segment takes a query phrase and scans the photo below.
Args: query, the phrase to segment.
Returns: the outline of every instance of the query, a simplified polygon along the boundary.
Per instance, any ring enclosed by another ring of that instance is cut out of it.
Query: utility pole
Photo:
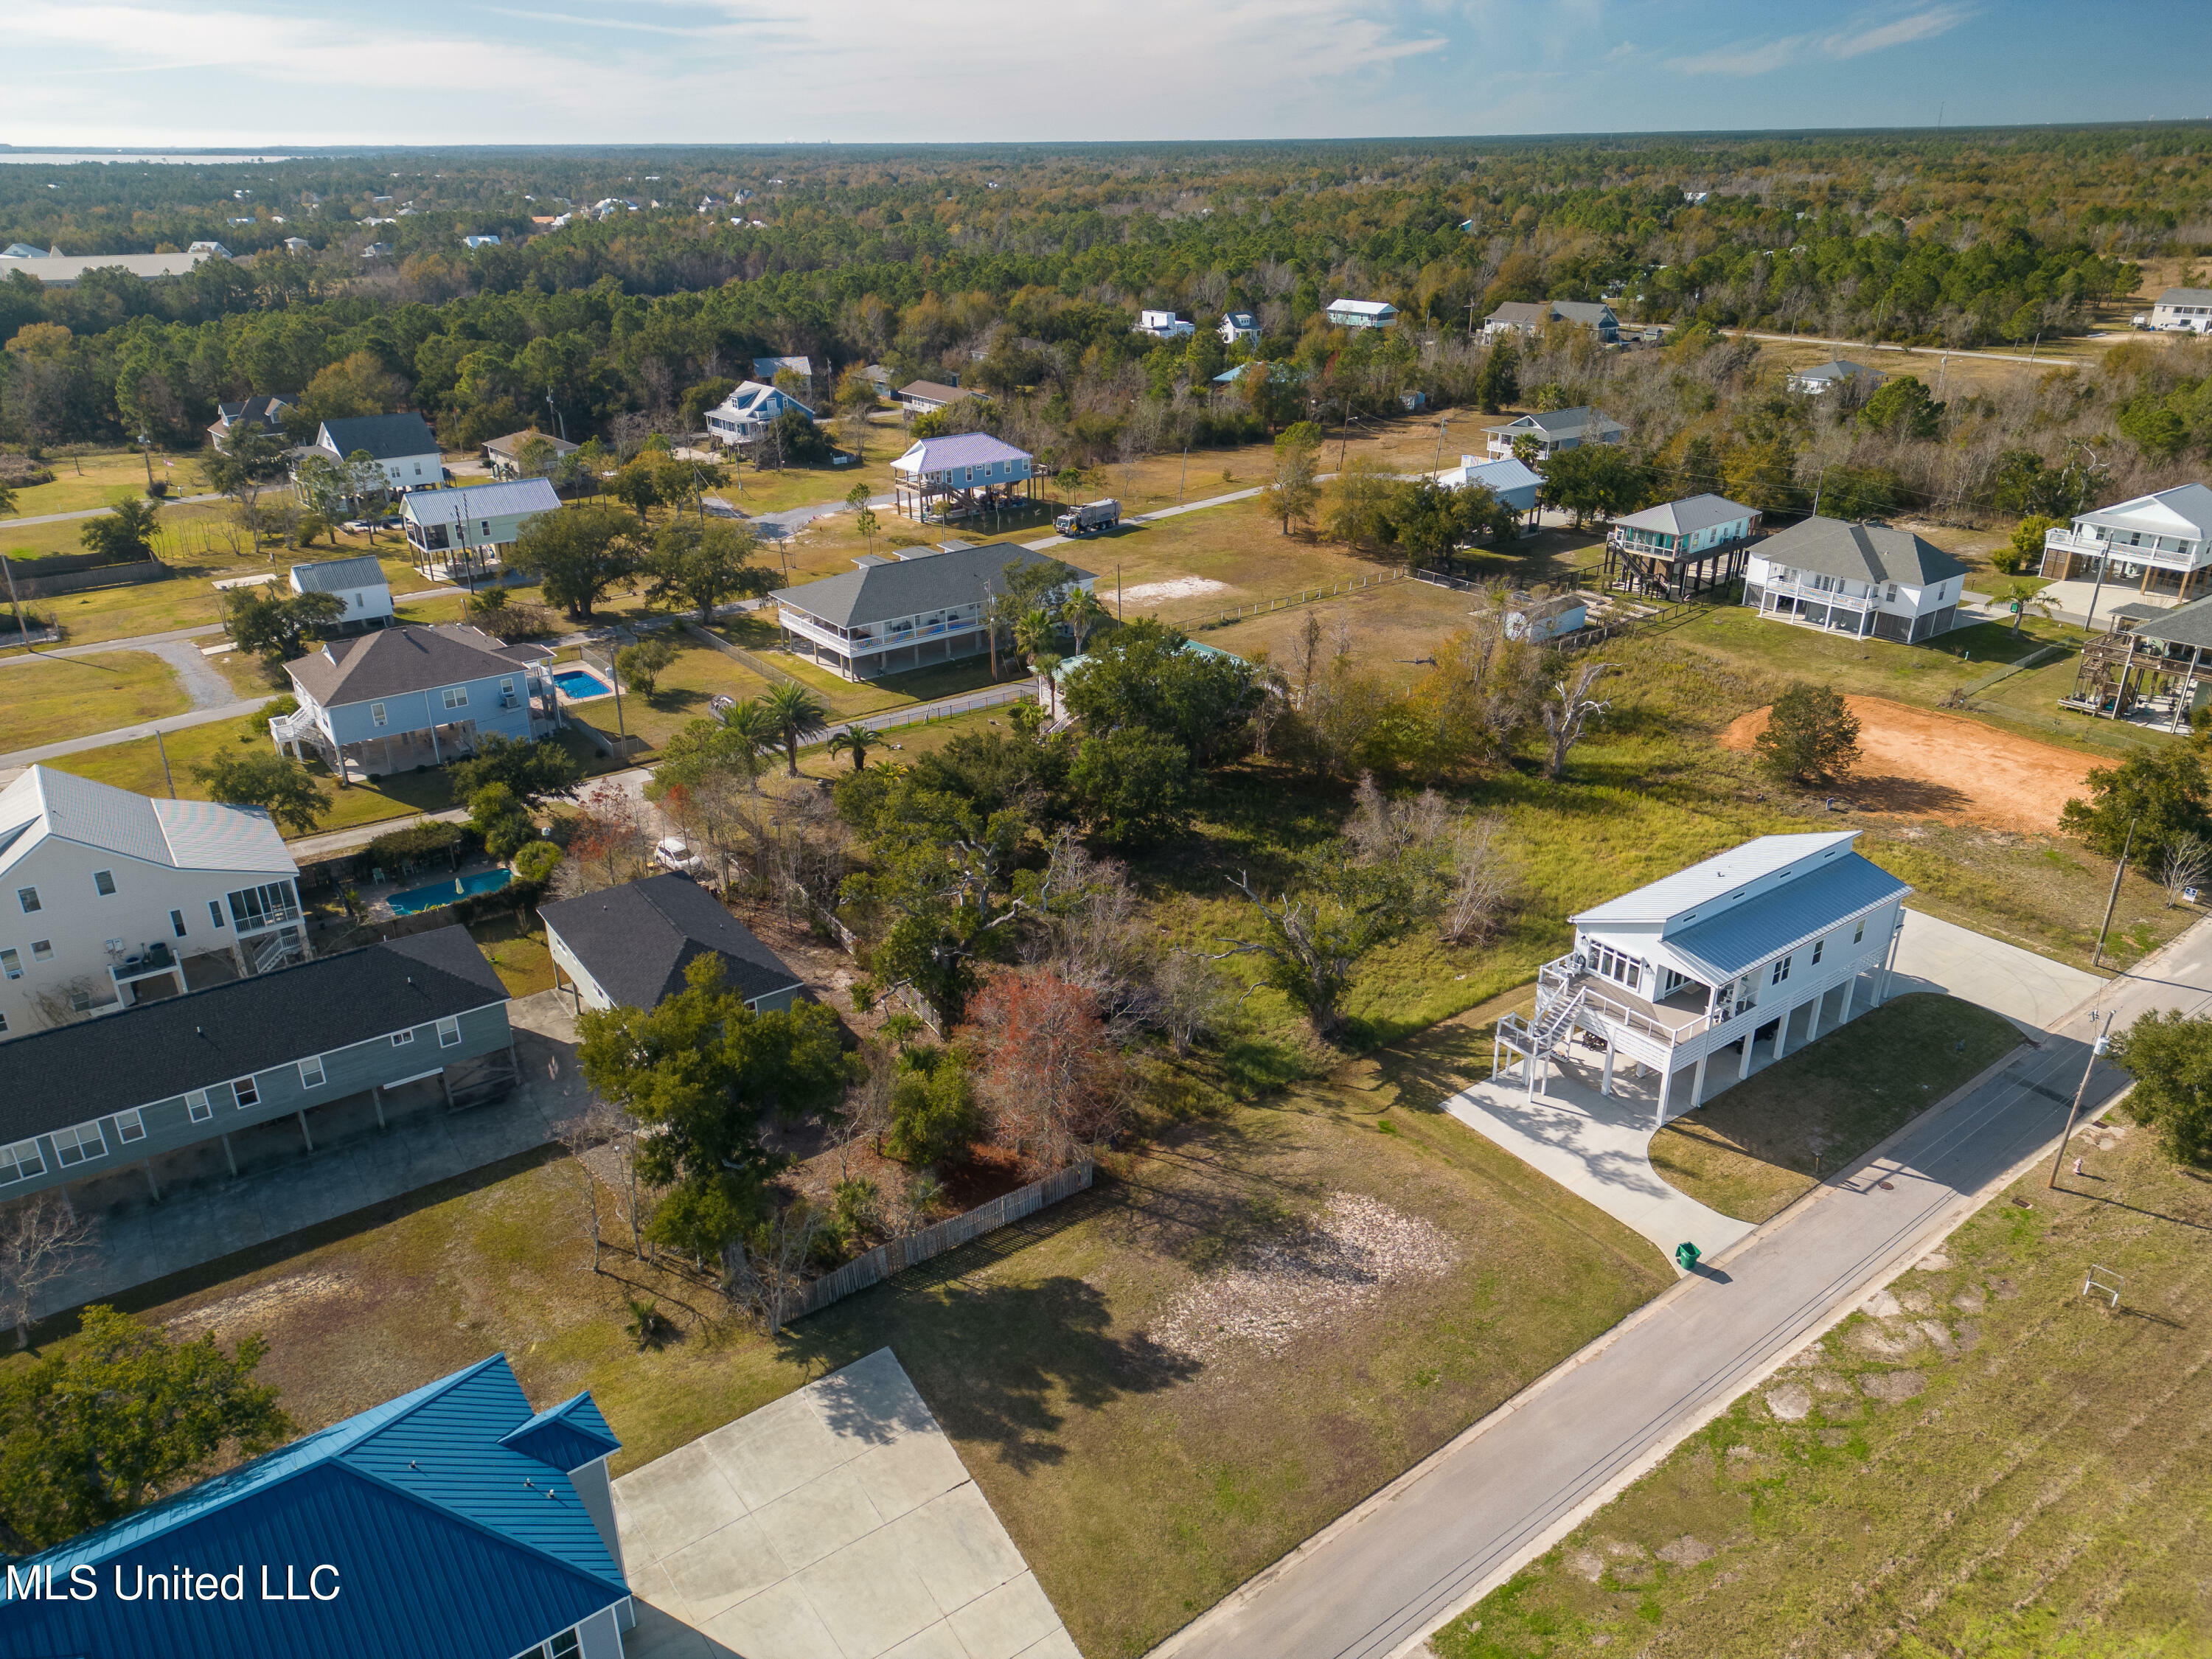
[[[161,732],[157,726],[155,734],[164,771],[165,780],[172,800],[177,799],[169,761],[166,752],[166,744]]]
[[[2046,1187],[2047,1190],[2055,1189],[2067,1146],[2075,1127],[2086,1093],[2087,1085],[2096,1060],[2109,1051],[2109,1032],[2114,1012],[2108,1009],[2106,1014],[2104,1024],[2094,1042],[2081,1081],[2070,1107],[2064,1133],[2062,1136]]]
[[[1435,456],[1432,460],[1432,475],[1441,471],[1441,451],[1449,419],[1448,416],[1439,416],[1439,427],[1438,436]]]
[[[1189,449],[1187,444],[1182,457],[1182,474],[1179,479],[1178,505],[1182,505],[1185,499]]]
[[[2101,951],[2117,902],[2117,898],[2131,849],[2133,836],[2139,823],[2139,814],[2131,819],[2123,852],[2116,869],[2106,910],[2093,956],[2093,969],[2100,965]]]
[[[35,647],[28,641],[23,611],[15,586],[11,562],[4,554],[0,554],[0,573],[4,573],[10,602],[13,607],[18,632],[18,642],[27,651],[35,653]]]

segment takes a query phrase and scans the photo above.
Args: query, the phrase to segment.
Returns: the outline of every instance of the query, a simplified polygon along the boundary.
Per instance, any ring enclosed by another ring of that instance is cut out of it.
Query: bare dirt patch
[[[1143,583],[1127,588],[1121,595],[1126,603],[1142,605],[1172,599],[1192,598],[1228,591],[1229,583],[1202,577],[1184,577],[1164,580]]]
[[[1194,1359],[1212,1359],[1239,1347],[1279,1354],[1302,1333],[1330,1324],[1396,1282],[1441,1276],[1461,1259],[1457,1246],[1439,1228],[1362,1195],[1340,1192],[1331,1198],[1316,1220],[1254,1248],[1242,1261],[1202,1279],[1176,1297],[1150,1334],[1163,1347]]]
[[[1875,697],[1853,696],[1844,701],[1860,723],[1861,769],[1838,793],[1861,810],[1887,815],[2039,834],[2054,830],[2067,799],[2087,796],[2086,774],[2096,762],[2079,753],[2002,732],[1975,721]],[[1771,710],[1760,708],[1739,718],[1723,731],[1719,740],[1726,749],[1748,750],[1766,725]]]
[[[319,1271],[301,1273],[270,1282],[179,1315],[165,1322],[167,1329],[177,1339],[186,1340],[210,1334],[223,1340],[259,1328],[297,1309],[360,1297],[360,1291],[343,1273]]]

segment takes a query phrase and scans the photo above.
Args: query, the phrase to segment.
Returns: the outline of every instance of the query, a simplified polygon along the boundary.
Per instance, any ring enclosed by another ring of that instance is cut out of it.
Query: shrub
[[[1860,757],[1856,740],[1860,725],[1835,689],[1799,681],[1776,699],[1767,727],[1754,741],[1759,769],[1778,781],[1816,785],[1835,782],[1846,775]]]
[[[364,854],[373,865],[391,870],[433,858],[451,856],[464,836],[461,826],[452,823],[428,822],[387,833],[371,841]]]
[[[550,879],[553,871],[562,860],[562,849],[549,840],[539,839],[522,847],[514,858],[514,868],[519,879],[542,888]]]
[[[933,1047],[919,1047],[901,1055],[890,1094],[890,1123],[884,1139],[889,1156],[908,1164],[935,1164],[963,1161],[981,1127],[965,1067],[957,1053]]]
[[[2032,515],[2022,519],[2007,544],[1991,552],[1991,563],[1995,568],[2004,574],[2014,574],[2024,570],[2033,571],[2040,564],[2045,532],[2063,521],[2041,515]]]

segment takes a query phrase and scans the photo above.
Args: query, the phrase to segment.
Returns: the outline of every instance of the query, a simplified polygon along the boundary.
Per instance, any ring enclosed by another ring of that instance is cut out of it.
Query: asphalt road
[[[2052,1143],[2062,1127],[2098,1024],[2109,1006],[2122,1027],[2148,1008],[2212,1006],[2212,928],[2201,922],[2132,975],[2112,981],[2040,1043],[1906,1129],[1886,1147],[1668,1291],[1156,1650],[1154,1659],[1378,1659],[1418,1649],[1428,1632],[1496,1586],[1958,1224],[2000,1177]],[[2091,1109],[2117,1093],[2125,1079],[2100,1064],[2087,1090]]]

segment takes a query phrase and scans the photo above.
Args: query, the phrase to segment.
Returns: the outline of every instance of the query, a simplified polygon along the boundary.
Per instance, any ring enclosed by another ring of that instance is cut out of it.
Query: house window
[[[325,1069],[319,1055],[299,1060],[298,1067],[302,1087],[312,1088],[322,1086],[325,1081]]]
[[[1811,962],[1816,965],[1821,959],[1824,949],[1825,939],[1816,941],[1813,948]]]
[[[189,1121],[196,1122],[206,1122],[212,1117],[212,1109],[207,1091],[190,1091],[185,1097]]]
[[[1790,976],[1792,957],[1785,957],[1774,964],[1771,976],[1770,984],[1779,985]]]
[[[480,533],[489,538],[489,526],[488,520],[480,521]]]
[[[1865,931],[1866,919],[1863,917],[1858,920],[1855,929],[1853,944],[1863,942]]]
[[[27,886],[17,890],[17,896],[21,911],[27,915],[38,913],[42,908],[39,892],[35,886]]]
[[[94,872],[96,892],[102,896],[113,896],[118,890],[112,871],[100,871]]]
[[[458,1018],[448,1017],[439,1020],[437,1025],[439,1045],[442,1048],[456,1047],[462,1042]]]
[[[8,980],[17,980],[24,975],[19,952],[13,949],[0,950],[0,972],[3,972]]]
[[[32,948],[34,961],[44,962],[52,960],[54,954],[53,947],[50,940],[33,941]]]
[[[34,1139],[16,1143],[0,1151],[0,1184],[6,1184],[45,1174],[44,1156],[39,1143]]]
[[[107,1149],[104,1136],[97,1122],[57,1130],[52,1135],[60,1167],[66,1167],[106,1155]]]
[[[299,920],[301,915],[289,884],[278,882],[236,891],[228,895],[232,916],[240,931],[250,931],[284,921]]]
[[[1595,970],[1601,975],[1632,989],[1638,989],[1644,966],[1641,962],[1613,951],[1611,947],[1599,946],[1595,954]]]
[[[412,1043],[415,1040],[415,1031],[411,1029],[392,1034],[390,1040],[392,1046],[397,1047],[405,1046]]]
[[[258,1083],[252,1076],[234,1080],[233,1086],[237,1109],[246,1109],[258,1104]]]
[[[571,1630],[559,1634],[518,1656],[515,1659],[575,1659],[580,1650],[576,1631]]]
[[[449,710],[466,706],[468,700],[467,690],[465,686],[446,687],[442,693],[443,706]]]
[[[223,913],[220,902],[214,900],[209,900],[208,905],[212,924],[216,928],[220,930],[225,926]]]
[[[115,1121],[119,1142],[126,1145],[144,1139],[146,1134],[142,1112],[138,1108],[115,1114]]]
[[[387,723],[386,708],[383,702],[375,702],[371,704],[370,712],[373,725],[379,727],[385,726]]]
[[[186,937],[187,932],[183,912],[179,909],[173,909],[170,913],[170,919],[174,936],[180,939]]]

